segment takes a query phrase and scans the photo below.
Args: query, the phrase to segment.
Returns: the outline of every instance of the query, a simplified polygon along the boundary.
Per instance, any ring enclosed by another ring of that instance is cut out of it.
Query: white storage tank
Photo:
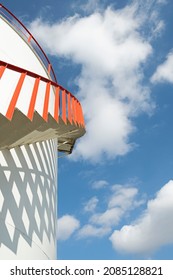
[[[0,159],[0,259],[56,259],[57,189],[57,169],[58,165],[57,156],[57,150],[66,153],[71,153],[74,145],[77,138],[82,136],[85,132],[84,120],[81,106],[78,100],[68,91],[58,84],[51,64],[43,50],[33,36],[19,20],[6,8],[0,4],[0,37],[2,38],[0,46]]]

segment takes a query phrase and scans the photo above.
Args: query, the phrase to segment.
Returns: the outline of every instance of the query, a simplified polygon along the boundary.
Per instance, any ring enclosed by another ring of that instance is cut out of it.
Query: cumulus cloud
[[[138,31],[138,23],[134,16],[134,10],[128,7],[124,9],[115,11],[110,8],[106,9],[104,13],[94,13],[86,17],[75,16],[67,19],[59,23],[51,24],[38,19],[31,23],[30,28],[35,35],[42,44],[47,47],[47,51],[52,54],[65,57],[70,59],[75,63],[82,65],[82,70],[80,75],[77,80],[79,88],[78,96],[82,102],[85,114],[87,133],[79,142],[75,151],[73,157],[77,158],[81,157],[93,161],[98,161],[106,157],[113,158],[119,155],[123,155],[130,151],[132,146],[129,142],[129,136],[134,130],[134,126],[130,120],[130,116],[137,111],[145,111],[150,107],[149,96],[149,91],[141,85],[142,75],[140,68],[141,63],[145,62],[152,50],[150,44],[142,38]]]
[[[128,253],[133,253],[148,254],[166,244],[173,243],[173,188],[173,181],[169,181],[166,185],[164,185],[156,195],[154,199],[149,201],[147,207],[146,211],[141,216],[138,220],[130,225],[126,225],[121,228],[121,230],[115,230],[110,239],[115,250]]]
[[[91,216],[90,221],[92,223],[104,226],[113,226],[118,225],[121,219],[125,214],[128,210],[129,211],[137,206],[135,197],[136,197],[138,193],[138,189],[134,187],[128,187],[121,185],[114,185],[112,188],[112,193],[109,198],[107,204],[107,210],[101,213],[96,213]]]
[[[92,237],[96,237],[101,238],[110,233],[111,229],[112,228],[106,227],[99,227],[89,224],[86,225],[79,230],[77,237],[80,239]]]
[[[110,226],[114,226],[118,224],[123,214],[124,213],[120,207],[118,208],[119,207],[115,208],[108,209],[104,212],[102,213],[98,213],[93,215],[90,220],[91,223],[97,224],[104,227]]]
[[[80,227],[80,222],[74,217],[70,215],[65,215],[58,219],[57,230],[57,236],[58,240],[65,240],[69,239],[74,232]]]
[[[102,212],[100,212],[94,211],[90,217],[87,225],[84,226],[78,231],[77,236],[80,238],[85,238],[93,236],[94,237],[100,236],[101,237],[108,234],[108,232],[110,233],[113,228],[119,224],[123,217],[127,214],[132,210],[140,206],[145,201],[140,200],[137,198],[138,192],[137,188],[133,187],[126,186],[120,185],[114,185],[111,189],[111,193],[108,198],[106,202],[106,209]],[[98,206],[102,203],[102,199],[100,202],[97,198],[97,202]],[[94,202],[93,198],[88,202],[90,206],[90,202]]]
[[[173,83],[173,51],[171,51],[167,56],[166,60],[160,65],[157,67],[156,71],[153,75],[151,79],[152,82],[155,83],[162,82],[166,82]]]
[[[152,46],[145,33],[140,31],[150,23],[150,29],[158,24],[157,16],[157,1],[136,1],[121,9],[115,9],[108,7],[103,11],[96,11],[87,16],[76,15],[52,24],[41,19],[37,19],[31,23],[30,29],[50,54],[68,59],[72,62],[81,66],[81,74],[75,79],[79,89],[77,94],[83,106],[85,116],[87,132],[85,136],[80,139],[72,156],[73,160],[81,158],[94,162],[99,162],[108,159],[112,159],[117,156],[124,155],[133,149],[134,145],[130,141],[129,137],[135,130],[134,117],[136,117],[142,112],[151,112],[154,106],[150,97],[150,90],[143,82],[143,65],[145,64],[152,52]],[[99,3],[97,1],[90,1],[89,4]],[[155,16],[152,15],[154,10],[150,8],[154,6]]]
[[[109,185],[107,181],[103,180],[96,180],[98,181],[94,181],[92,184],[92,188],[95,189],[101,189],[107,187]]]
[[[108,208],[117,207],[121,207],[123,209],[129,208],[131,205],[135,196],[137,195],[138,191],[138,189],[134,187],[123,187],[120,185],[114,185],[112,188],[112,189],[114,193],[111,197],[108,206],[110,207]]]
[[[96,208],[97,205],[99,201],[97,197],[93,197],[85,204],[84,211],[87,212],[93,212]]]

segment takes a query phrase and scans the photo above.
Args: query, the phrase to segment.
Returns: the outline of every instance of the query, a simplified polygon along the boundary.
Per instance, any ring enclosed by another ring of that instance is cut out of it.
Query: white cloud
[[[124,211],[120,208],[119,207],[115,208],[107,209],[105,212],[101,213],[97,213],[93,215],[90,219],[90,221],[92,224],[96,224],[101,226],[104,227],[109,227],[117,225],[119,223],[120,219],[124,213]]]
[[[164,82],[168,82],[173,83],[173,51],[171,51],[167,56],[166,60],[163,63],[157,67],[156,71],[153,75],[151,79],[151,80],[153,83]]]
[[[80,239],[82,238],[95,237],[101,238],[110,233],[111,229],[112,228],[106,227],[97,227],[93,225],[89,224],[86,225],[78,231],[77,237]]]
[[[85,212],[93,212],[96,208],[99,201],[97,197],[93,197],[85,204],[84,209]]]
[[[124,210],[129,209],[132,205],[134,203],[134,199],[138,192],[138,189],[134,187],[126,187],[119,185],[114,185],[112,188],[113,192],[114,192],[109,201],[108,206],[110,208],[115,207],[119,207]]]
[[[98,162],[128,153],[134,146],[130,142],[129,137],[136,128],[131,118],[142,112],[150,112],[153,108],[149,88],[143,85],[143,79],[142,66],[147,60],[152,52],[152,47],[141,31],[142,27],[149,21],[149,12],[146,19],[146,11],[150,2],[140,9],[140,13],[138,13],[141,2],[135,1],[130,5],[122,9],[116,10],[109,7],[103,12],[95,12],[88,16],[82,17],[76,15],[53,24],[38,19],[32,22],[30,28],[32,32],[49,53],[69,59],[74,63],[81,65],[81,71],[80,75],[76,80],[79,89],[78,96],[82,103],[85,114],[87,132],[85,136],[80,139],[72,156],[73,159],[82,158],[89,161]]]
[[[112,188],[113,193],[110,196],[107,203],[107,208],[104,212],[100,213],[96,213],[91,216],[90,221],[91,223],[108,227],[112,227],[118,225],[123,216],[129,211],[133,209],[134,208],[138,207],[138,205],[135,198],[136,197],[138,192],[137,188],[132,187],[128,187],[120,185],[114,185]]]
[[[69,239],[74,232],[80,227],[80,222],[74,217],[70,215],[65,215],[58,219],[57,232],[57,236],[58,240],[65,240]]]
[[[100,0],[88,0],[86,3],[81,5],[80,7],[86,14],[86,12],[90,13],[97,10],[98,8],[99,10],[101,3],[100,5]]]
[[[139,253],[148,254],[152,251],[157,249],[166,244],[173,243],[173,188],[173,181],[169,181],[166,185],[164,185],[156,195],[155,199],[149,201],[146,210],[140,218],[135,222],[130,225],[126,225],[121,228],[121,230],[115,230],[110,239],[112,243],[114,248],[122,252],[131,253]]]
[[[107,187],[109,185],[107,181],[103,180],[96,180],[98,181],[94,181],[92,184],[92,188],[95,189],[101,189]]]
[[[97,236],[102,237],[104,236],[113,229],[113,227],[117,226],[125,215],[127,215],[130,211],[144,203],[144,200],[138,200],[137,197],[138,192],[137,188],[133,187],[126,186],[120,185],[115,185],[110,188],[111,193],[106,200],[106,207],[105,211],[101,212],[94,211],[95,207],[95,201],[99,208],[102,204],[103,200],[104,199],[98,200],[92,198],[86,206],[91,206],[92,211],[91,212],[92,214],[88,220],[88,224],[83,226],[76,235],[80,238],[97,237]]]

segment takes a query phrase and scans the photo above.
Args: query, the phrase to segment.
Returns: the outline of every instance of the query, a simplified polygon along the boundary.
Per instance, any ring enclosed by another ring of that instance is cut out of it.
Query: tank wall
[[[56,215],[57,211],[57,204],[56,200],[57,192],[57,140],[49,140],[38,143],[19,147],[9,150],[0,151],[0,209],[0,259],[56,259],[56,225],[57,219]]]
[[[45,77],[49,78],[48,74],[40,61],[36,55],[30,47],[9,24],[0,17],[0,38],[2,38],[0,46],[0,60],[14,65],[25,69]],[[7,69],[6,69],[0,81],[0,95],[3,100],[0,105],[0,112],[4,115],[6,114],[9,104],[13,96],[16,87],[20,77],[20,73]],[[26,76],[17,102],[16,107],[26,115],[27,115],[30,102],[33,90],[35,79],[28,76]],[[40,82],[37,96],[35,109],[41,116],[43,112],[44,101],[46,89],[46,82]],[[50,89],[49,110],[48,110],[51,115],[55,114],[54,113],[54,90],[52,86]]]
[[[22,38],[1,16],[0,18],[0,36],[1,40],[0,49],[0,60],[10,63],[22,68],[27,69],[33,72],[43,76],[48,78],[48,76],[40,61],[28,44]]]

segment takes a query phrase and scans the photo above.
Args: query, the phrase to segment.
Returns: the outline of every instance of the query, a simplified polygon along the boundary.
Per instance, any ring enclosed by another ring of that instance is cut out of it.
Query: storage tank
[[[62,86],[58,84],[51,63],[42,48],[36,40],[23,24],[5,7],[1,3],[0,8],[0,36],[1,40],[0,49],[0,149],[0,259],[56,259],[57,190],[58,165],[57,156],[59,152],[67,154],[72,152],[76,139],[84,135],[85,131],[84,119],[80,102],[67,90]]]

